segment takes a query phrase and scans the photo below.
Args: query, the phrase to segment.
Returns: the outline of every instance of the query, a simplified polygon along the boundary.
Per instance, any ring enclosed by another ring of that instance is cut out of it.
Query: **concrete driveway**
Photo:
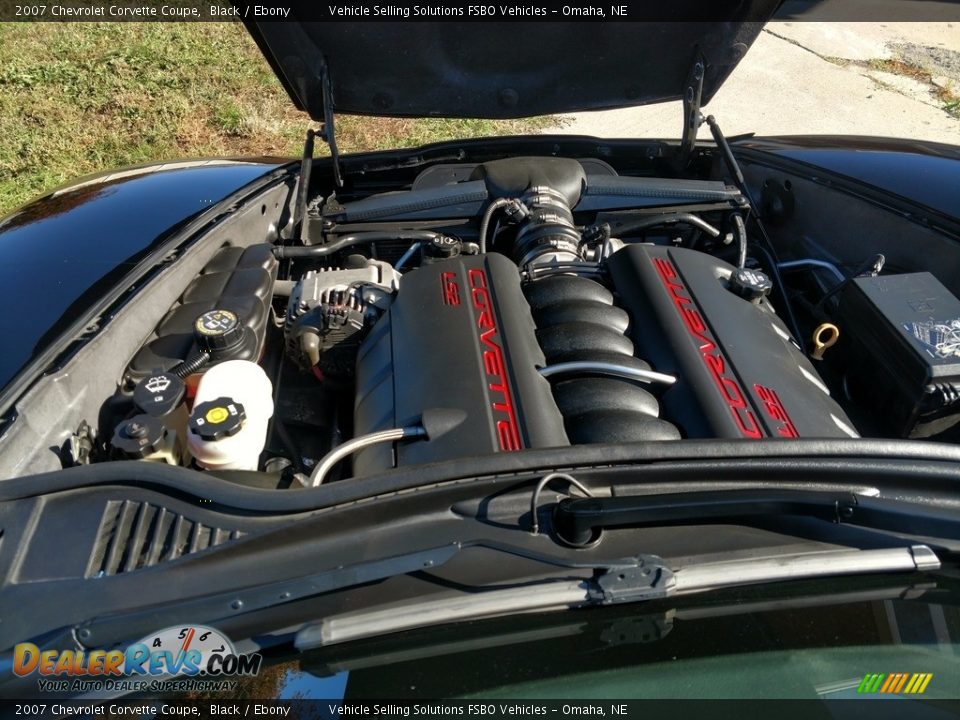
[[[945,107],[960,95],[960,23],[770,22],[704,112],[716,116],[726,136],[752,132],[761,135],[800,134],[853,134],[906,137],[960,144],[960,106],[951,114]],[[679,137],[682,126],[681,104],[677,102],[654,106],[562,116],[562,126],[546,131],[612,137]],[[703,125],[699,136],[709,138],[709,129]]]

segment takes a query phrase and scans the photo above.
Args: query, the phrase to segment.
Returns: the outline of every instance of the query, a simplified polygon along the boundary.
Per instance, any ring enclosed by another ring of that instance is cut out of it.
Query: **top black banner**
[[[523,22],[718,22],[734,17],[738,20],[767,21],[767,13],[754,10],[755,3],[750,0],[712,0],[678,3],[667,0],[608,0],[560,4],[552,0],[523,0],[490,4],[466,0],[384,0],[377,2],[354,0],[320,0],[316,2],[285,5],[281,2],[230,2],[216,0],[0,0],[0,21],[95,22],[151,21],[168,22],[174,21],[381,22],[470,22],[474,21]],[[772,19],[796,22],[960,22],[960,0],[784,0]]]

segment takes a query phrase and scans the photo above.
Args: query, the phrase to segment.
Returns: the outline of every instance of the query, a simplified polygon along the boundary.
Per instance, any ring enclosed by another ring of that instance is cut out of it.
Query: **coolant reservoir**
[[[273,413],[272,384],[263,369],[253,361],[233,360],[217,364],[207,370],[199,382],[187,433],[187,445],[198,465],[209,470],[224,469],[257,470],[259,457],[265,446],[268,423]]]

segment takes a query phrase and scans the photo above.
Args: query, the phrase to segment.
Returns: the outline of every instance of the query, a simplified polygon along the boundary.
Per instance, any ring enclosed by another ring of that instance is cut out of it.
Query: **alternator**
[[[399,285],[400,275],[386,262],[351,256],[350,260],[356,260],[356,267],[323,269],[319,271],[308,271],[296,285],[289,299],[284,328],[287,352],[304,369],[318,368],[326,377],[345,378],[352,376],[356,351],[365,331],[390,303]]]

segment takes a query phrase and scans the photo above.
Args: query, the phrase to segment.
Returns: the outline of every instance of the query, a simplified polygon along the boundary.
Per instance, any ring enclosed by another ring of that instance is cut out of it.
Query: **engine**
[[[620,177],[606,166],[559,158],[513,158],[443,175],[442,166],[424,172],[409,192],[385,193],[342,204],[330,197],[323,207],[324,233],[317,245],[226,248],[209,263],[131,364],[123,397],[112,404],[121,417],[105,452],[111,457],[134,457],[191,465],[208,470],[293,468],[304,483],[371,475],[395,468],[497,453],[597,443],[681,442],[687,438],[740,438],[857,437],[857,431],[770,302],[771,279],[746,261],[741,196],[724,183]],[[696,200],[725,224],[721,230],[687,209]],[[271,297],[276,322],[268,322]]]
[[[394,467],[489,453],[572,444],[719,437],[735,438],[856,436],[853,427],[767,302],[755,303],[735,293],[729,282],[735,268],[697,251],[640,245],[624,248],[610,258],[611,287],[590,278],[558,273],[521,284],[519,268],[503,255],[474,256],[431,265],[408,274],[396,300],[363,342],[357,360],[356,430],[360,435],[409,424],[430,408],[453,408],[463,411],[463,423],[440,438],[398,447],[395,458],[389,447],[370,448],[357,456],[354,471],[360,475]]]
[[[738,269],[702,251],[642,244],[624,247],[603,262],[606,272],[576,265],[586,254],[569,208],[579,200],[583,172],[575,162],[554,160],[544,165],[527,161],[490,164],[480,169],[495,196],[517,195],[521,199],[511,214],[518,224],[512,249],[517,264],[502,254],[488,253],[431,262],[407,274],[393,304],[371,331],[357,356],[356,432],[362,435],[407,425],[430,409],[447,408],[462,412],[461,424],[439,437],[396,447],[378,446],[358,453],[353,469],[358,476],[399,466],[490,453],[573,444],[636,442],[687,438],[842,437],[857,434],[764,296],[771,286],[762,273]],[[547,175],[563,189],[540,185]]]

